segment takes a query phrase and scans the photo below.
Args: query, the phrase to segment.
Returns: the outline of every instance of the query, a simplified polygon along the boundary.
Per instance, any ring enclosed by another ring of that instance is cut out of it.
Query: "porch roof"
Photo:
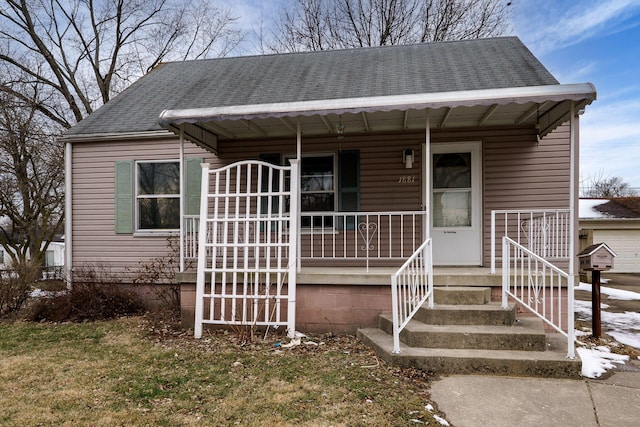
[[[295,135],[299,119],[302,132],[305,136],[338,133],[336,125],[343,123],[346,132],[397,131],[411,129],[425,129],[427,114],[434,128],[452,127],[519,126],[536,128],[541,138],[568,120],[572,101],[577,112],[595,100],[596,90],[591,83],[584,84],[549,85],[382,96],[224,106],[218,107],[165,110],[160,114],[160,125],[176,133],[182,129],[188,138],[199,144],[210,146],[211,140],[206,137],[213,135],[221,139],[238,139]]]

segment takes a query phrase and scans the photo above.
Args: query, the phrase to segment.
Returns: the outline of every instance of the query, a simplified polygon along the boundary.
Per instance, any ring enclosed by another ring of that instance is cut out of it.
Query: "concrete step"
[[[485,304],[491,301],[491,288],[487,287],[469,287],[465,286],[447,287],[436,286],[434,289],[434,301],[436,304],[455,305],[480,305]]]
[[[580,378],[581,363],[578,357],[572,360],[566,358],[566,340],[561,334],[551,334],[547,336],[547,351],[521,351],[424,348],[409,347],[405,344],[401,344],[399,355],[393,353],[393,340],[391,335],[377,328],[359,329],[357,333],[359,339],[373,348],[379,357],[389,363],[403,367],[411,367],[439,373],[458,374],[483,374],[556,378]]]
[[[540,319],[531,317],[522,319],[509,326],[475,325],[431,325],[413,320],[409,322],[401,333],[400,339],[410,347],[454,349],[516,350],[527,351],[544,351],[546,347],[546,338],[543,324]],[[393,325],[391,315],[380,315],[379,320],[380,329],[392,335]]]
[[[494,302],[476,305],[452,305],[436,304],[434,308],[430,309],[423,305],[415,314],[414,319],[426,324],[439,325],[504,325],[509,326],[514,323],[516,314],[516,307],[513,303],[508,309],[503,309],[500,303]]]

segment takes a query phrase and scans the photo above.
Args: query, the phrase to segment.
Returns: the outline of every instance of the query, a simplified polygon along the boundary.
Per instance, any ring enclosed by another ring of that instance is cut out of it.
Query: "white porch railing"
[[[575,338],[574,325],[574,284],[571,276],[532,251],[505,235],[502,246],[502,308],[508,308],[508,297],[511,297],[560,333],[567,337],[568,357],[572,359],[575,357],[574,342]]]
[[[403,212],[318,212],[312,213],[306,212],[301,214],[300,243],[300,261],[321,260],[352,260],[364,263],[368,269],[371,260],[388,260],[403,261],[417,250],[422,241],[421,237],[425,211],[407,211]],[[197,259],[197,250],[199,223],[199,215],[184,215],[182,246],[181,250],[183,271],[186,264]]]
[[[391,278],[393,330],[394,353],[400,353],[400,333],[422,305],[428,299],[428,308],[434,308],[433,287],[432,242],[430,238],[425,241]]]
[[[421,238],[425,211],[406,211],[403,212],[301,212],[301,219],[300,256],[301,260],[357,260],[364,261],[368,270],[371,260],[404,260],[416,251],[422,242]]]
[[[183,230],[180,250],[181,256],[181,271],[185,271],[186,266],[185,262],[189,261],[193,262],[197,260],[198,244],[199,219],[199,215],[183,215]]]
[[[569,209],[558,209],[554,210],[491,210],[491,273],[496,275],[496,262],[498,258],[497,247],[499,239],[503,236],[508,236],[518,243],[544,259],[558,261],[569,261],[571,254],[570,230],[571,226],[570,213]],[[500,236],[497,236],[499,230],[503,230]]]

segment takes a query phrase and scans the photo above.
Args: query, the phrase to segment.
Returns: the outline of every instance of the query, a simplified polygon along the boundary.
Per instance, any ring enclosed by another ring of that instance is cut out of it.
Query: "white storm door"
[[[481,142],[471,142],[469,143],[456,143],[432,144],[431,169],[431,236],[433,240],[433,260],[435,265],[477,266],[482,264],[481,189]]]

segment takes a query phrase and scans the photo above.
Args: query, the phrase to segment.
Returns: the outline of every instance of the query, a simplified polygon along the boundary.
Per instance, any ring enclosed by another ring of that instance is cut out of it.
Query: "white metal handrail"
[[[573,277],[548,261],[505,235],[502,246],[503,255],[502,264],[502,308],[507,309],[509,296],[540,318],[557,331],[567,337],[568,357],[573,359],[575,355],[574,344],[575,337],[574,324],[574,286]]]
[[[430,238],[424,241],[421,245],[396,273],[391,276],[393,332],[394,353],[400,353],[400,333],[422,305],[428,300],[428,308],[434,308],[433,289],[432,242]]]
[[[496,275],[497,247],[498,239],[503,236],[508,236],[518,243],[545,259],[561,260],[569,260],[571,255],[571,231],[570,209],[559,209],[539,210],[491,210],[491,273]],[[497,236],[499,226],[503,231],[502,236]]]

